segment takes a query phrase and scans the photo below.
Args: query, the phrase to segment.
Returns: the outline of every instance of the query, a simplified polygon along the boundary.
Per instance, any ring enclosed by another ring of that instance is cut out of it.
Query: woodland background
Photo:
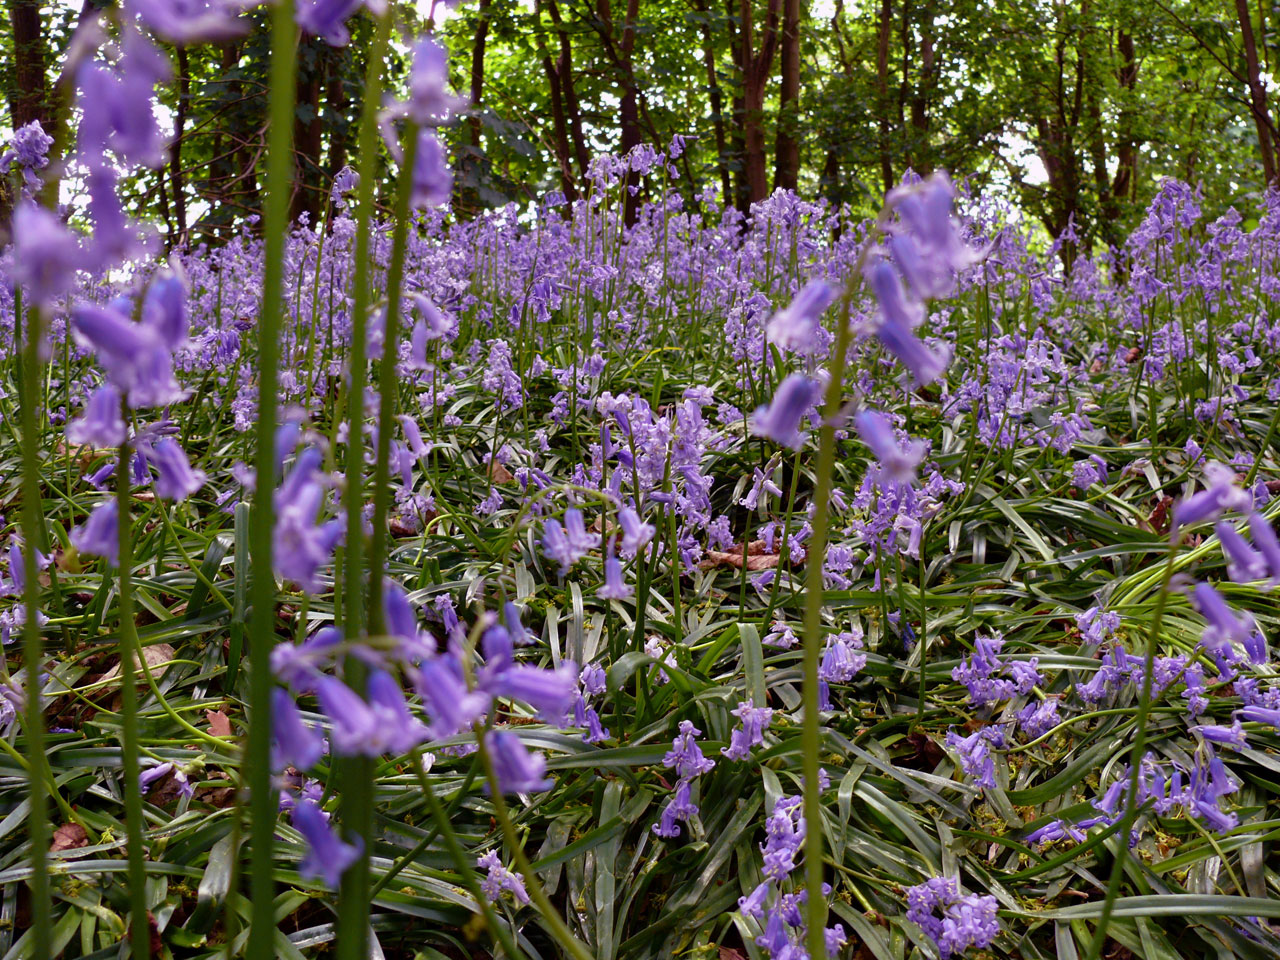
[[[940,167],[1011,196],[1027,218],[1057,237],[1074,222],[1080,251],[1118,243],[1166,175],[1202,185],[1207,213],[1249,208],[1277,172],[1276,64],[1280,57],[1280,14],[1270,0],[1080,0],[872,0],[474,0],[454,8],[418,6],[408,21],[433,22],[450,49],[452,82],[469,107],[446,132],[456,176],[454,206],[459,215],[560,190],[570,201],[585,191],[591,157],[646,144],[663,151],[676,134],[687,139],[676,186],[692,203],[708,185],[742,210],[781,186],[849,205],[854,215],[875,212],[885,191],[910,169],[923,174]],[[134,210],[160,222],[170,244],[215,239],[261,206],[265,156],[267,13],[258,9],[251,34],[231,43],[175,51],[177,70],[161,99],[174,133],[169,164],[128,184]],[[318,216],[333,177],[350,159],[371,22],[357,17],[350,45],[339,49],[311,36],[301,40],[294,138],[297,176],[291,212]],[[37,0],[10,0],[0,40],[0,73],[7,84],[7,128],[37,119],[63,143],[70,122],[57,71],[76,25],[96,4],[50,6]],[[393,89],[407,73],[403,50],[392,67]],[[637,184],[636,203],[662,184]]]

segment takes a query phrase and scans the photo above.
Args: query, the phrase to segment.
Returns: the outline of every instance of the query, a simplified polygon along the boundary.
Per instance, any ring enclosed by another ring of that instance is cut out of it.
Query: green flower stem
[[[505,956],[514,960],[523,956],[516,945],[508,928],[499,922],[481,888],[476,874],[451,824],[449,815],[435,794],[422,763],[423,750],[419,747],[412,752],[412,763],[430,813],[467,890],[475,899],[490,931],[501,947]],[[393,874],[389,873],[371,890],[371,899],[380,891]]]
[[[417,151],[418,126],[410,121],[405,126],[402,139],[402,155],[395,207],[391,261],[389,266],[386,295],[387,301],[381,362],[379,370],[379,414],[373,486],[374,490],[373,532],[369,562],[369,631],[375,635],[385,632],[382,586],[388,549],[389,473],[390,443],[398,390],[397,369],[402,284],[411,211],[410,206],[414,165]]]
[[[346,487],[344,501],[346,516],[346,540],[344,552],[342,626],[347,643],[359,643],[366,635],[366,609],[364,592],[365,556],[363,513],[365,492],[363,435],[365,390],[367,383],[367,316],[371,303],[370,235],[375,205],[374,185],[377,178],[379,158],[377,121],[382,99],[382,69],[388,50],[394,9],[389,5],[377,22],[366,71],[361,119],[358,137],[359,184],[357,190],[358,221],[356,230],[347,399]],[[337,960],[367,960],[370,928],[370,857],[372,853],[374,789],[373,759],[365,757],[345,757],[335,764],[334,773],[342,785],[340,812],[347,841],[362,844],[363,853],[342,876],[337,923]],[[368,668],[358,657],[347,656],[343,675],[355,693],[363,695]]]
[[[273,868],[274,834],[278,811],[270,764],[271,731],[270,712],[272,677],[268,664],[275,641],[275,584],[272,555],[274,516],[272,497],[275,487],[275,433],[278,411],[278,377],[285,249],[293,168],[292,141],[297,37],[291,0],[276,0],[271,15],[272,43],[264,239],[264,276],[258,332],[258,423],[255,456],[257,482],[249,527],[252,577],[250,586],[251,626],[249,633],[249,726],[245,757],[250,826],[250,931],[246,952],[247,960],[273,960],[275,920]]]
[[[132,564],[130,508],[131,450],[127,439],[120,445],[115,473],[118,516],[118,598],[120,618],[119,656],[120,660],[122,715],[122,769],[128,861],[127,876],[130,904],[130,939],[133,957],[144,959],[150,956],[150,935],[147,916],[145,857],[143,832],[144,820],[140,784],[138,706],[135,669],[142,656],[136,633],[133,610],[131,575]],[[122,418],[128,420],[129,413],[122,398]]]
[[[48,960],[51,954],[51,931],[52,925],[47,856],[48,844],[46,766],[42,696],[38,680],[43,651],[38,618],[39,589],[36,551],[41,543],[41,513],[36,389],[40,369],[39,346],[43,335],[40,310],[31,308],[22,353],[23,374],[20,379],[23,495],[22,524],[24,536],[23,564],[26,613],[23,633],[26,688],[25,740],[30,758],[28,831],[31,842],[32,875],[30,882],[33,939],[31,956],[37,960]]]
[[[477,744],[479,754],[491,792],[494,816],[512,853],[531,899],[556,940],[576,960],[593,960],[590,951],[569,929],[547,897],[511,820],[481,731],[477,729]]]
[[[1126,793],[1124,814],[1117,832],[1117,854],[1112,868],[1105,899],[1095,932],[1085,960],[1098,960],[1105,942],[1109,924],[1124,876],[1126,859],[1129,853],[1129,838],[1138,814],[1137,796],[1140,782],[1140,767],[1146,748],[1147,721],[1152,707],[1152,680],[1156,645],[1173,574],[1180,537],[1175,535],[1170,541],[1161,584],[1146,641],[1143,681],[1138,705],[1134,716],[1135,732],[1130,758],[1130,780]]]
[[[813,533],[806,552],[802,698],[803,810],[806,826],[804,849],[805,865],[807,944],[810,958],[820,960],[827,956],[824,936],[827,914],[827,901],[822,892],[823,876],[823,837],[819,779],[820,732],[818,667],[823,643],[821,616],[824,597],[823,569],[825,558],[836,449],[835,428],[842,404],[844,372],[851,335],[849,312],[853,280],[838,304],[835,341],[829,363],[830,377],[826,389],[822,424],[819,431],[819,452],[814,496]]]

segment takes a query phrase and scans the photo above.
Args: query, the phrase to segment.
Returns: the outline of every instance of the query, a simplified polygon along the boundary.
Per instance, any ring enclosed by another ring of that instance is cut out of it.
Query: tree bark
[[[1268,109],[1266,90],[1260,78],[1260,68],[1250,12],[1246,0],[1236,0],[1236,9],[1241,31],[1241,37],[1246,63],[1246,78],[1250,96],[1250,107],[1258,137],[1265,183],[1269,186],[1276,180],[1275,141],[1275,128]]]
[[[733,170],[735,187],[732,196],[733,205],[744,214],[748,212],[750,204],[750,191],[747,183],[745,158],[746,152],[745,132],[746,124],[746,103],[744,93],[746,84],[744,71],[743,30],[735,5],[735,0],[726,0],[726,24],[729,34],[729,43],[732,60],[737,75],[732,97],[732,112],[733,122],[729,129],[729,164]],[[731,199],[726,194],[726,205]]]
[[[313,225],[325,192],[321,162],[324,128],[321,115],[321,93],[325,86],[330,48],[321,41],[310,39],[303,42],[310,48],[297,80],[297,109],[294,126],[294,151],[296,175],[290,207],[290,217],[295,220],[304,213],[308,214]]]
[[[1137,141],[1133,134],[1134,119],[1132,104],[1126,101],[1136,90],[1139,66],[1136,58],[1133,35],[1122,28],[1118,31],[1117,46],[1121,59],[1118,76],[1122,99],[1118,117],[1119,142],[1117,148],[1118,164],[1111,190],[1112,197],[1117,201],[1132,199],[1136,185],[1137,163]]]
[[[768,194],[766,162],[766,144],[763,109],[766,89],[777,45],[779,0],[769,0],[764,31],[758,52],[754,47],[751,0],[740,0],[740,12],[742,23],[741,47],[744,84],[744,132],[745,154],[744,160],[749,202],[754,203],[765,199]]]
[[[14,71],[10,80],[8,95],[12,125],[15,130],[33,121],[41,121],[46,133],[52,134],[46,79],[47,52],[39,0],[9,0],[9,13],[14,59]]]
[[[564,110],[560,78],[548,51],[542,29],[541,3],[535,3],[535,40],[544,73],[547,78],[553,125],[553,145],[561,180],[561,188],[567,201],[572,202],[577,199],[578,193],[570,162],[570,151],[568,129]]]
[[[175,239],[180,243],[186,240],[187,228],[185,187],[181,152],[186,120],[190,104],[190,69],[188,53],[184,46],[177,47],[178,70],[178,94],[174,122],[174,136],[170,147],[169,170],[172,186],[177,226],[177,237],[170,237],[169,244],[172,248]]]
[[[800,37],[800,0],[783,0],[783,17],[780,56],[780,83],[778,123],[775,141],[775,164],[774,189],[797,190],[800,159],[799,145]]]
[[[893,0],[881,0],[880,12],[877,33],[877,61],[876,65],[877,91],[878,146],[883,187],[886,193],[892,189],[896,181],[894,176],[890,137],[891,122],[888,83],[888,70],[893,18]]]
[[[585,177],[590,163],[590,153],[587,148],[581,120],[581,110],[575,87],[572,52],[572,40],[567,25],[562,19],[555,0],[547,0],[547,9],[558,35],[559,51],[557,62],[557,71],[560,78],[565,110],[577,173],[580,178]]]
[[[712,117],[717,154],[717,166],[721,181],[722,194],[727,204],[732,193],[724,119],[722,94],[718,79],[715,61],[715,48],[710,21],[711,12],[703,0],[692,0],[700,16],[703,62],[707,76],[708,94]]]
[[[490,21],[488,14],[491,0],[479,0],[472,52],[470,79],[470,107],[471,115],[468,119],[470,145],[478,151],[481,143],[481,122],[478,112],[482,102],[485,71],[485,53]]]
[[[912,144],[910,154],[914,171],[924,176],[931,171],[929,144],[929,104],[933,88],[936,68],[933,29],[933,6],[931,2],[922,4],[919,25],[920,36],[919,49],[920,64],[916,83],[912,92],[911,109]]]

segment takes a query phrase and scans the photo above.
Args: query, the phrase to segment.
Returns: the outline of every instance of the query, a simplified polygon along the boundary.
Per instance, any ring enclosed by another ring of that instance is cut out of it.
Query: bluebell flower
[[[477,858],[476,866],[488,872],[481,882],[481,889],[493,904],[500,900],[503,891],[509,891],[518,904],[528,905],[530,901],[522,878],[501,864],[496,850],[491,850]]]
[[[792,373],[780,384],[771,403],[758,409],[753,417],[751,429],[753,434],[771,439],[783,446],[798,449],[803,445],[806,434],[799,429],[802,420],[820,397],[821,389],[819,385],[802,374]]]
[[[1104,612],[1101,606],[1094,606],[1076,615],[1074,619],[1082,634],[1081,639],[1087,643],[1096,644],[1102,643],[1120,627],[1120,616],[1114,612]]]
[[[629,598],[634,592],[630,585],[625,581],[621,564],[614,551],[614,540],[611,539],[608,544],[604,566],[605,582],[597,591],[597,595],[602,599],[608,600]]]
[[[206,475],[203,471],[192,469],[185,453],[179,444],[173,439],[166,437],[153,444],[148,452],[148,459],[157,468],[158,474],[155,484],[155,494],[160,497],[180,502],[185,500],[205,483]]]
[[[726,758],[736,760],[750,759],[751,748],[763,744],[763,731],[771,725],[773,710],[767,707],[755,707],[753,698],[748,698],[730,712],[739,719],[742,725],[732,731],[730,745],[720,750]]]
[[[489,695],[478,691],[468,691],[461,665],[452,654],[444,654],[436,658],[425,661],[418,666],[415,672],[415,687],[423,699],[431,719],[430,729],[432,738],[438,739],[450,737],[468,728],[484,716],[490,704]]]
[[[1229,606],[1218,591],[1210,583],[1202,582],[1196,585],[1193,591],[1193,600],[1196,607],[1207,622],[1201,637],[1205,646],[1210,652],[1233,642],[1244,644],[1257,629],[1251,613],[1247,611],[1237,613]]]
[[[224,42],[247,33],[249,24],[238,16],[251,4],[228,0],[129,0],[125,7],[136,13],[147,27],[164,40],[179,46]]]
[[[345,46],[350,41],[350,34],[345,22],[362,6],[363,0],[301,0],[295,10],[295,19],[300,29],[323,39],[332,46],[339,47]]]
[[[1234,510],[1249,510],[1253,502],[1251,494],[1236,485],[1236,474],[1232,468],[1216,462],[1210,462],[1204,469],[1206,488],[1180,501],[1172,510],[1172,522],[1174,530],[1208,520],[1215,519],[1224,512]]]
[[[937,876],[907,890],[907,918],[921,928],[934,942],[944,960],[971,947],[987,948],[999,933],[999,924],[996,918],[997,902],[995,896],[962,895],[957,880]]]
[[[419,133],[411,187],[411,205],[416,209],[443,205],[449,201],[452,189],[452,174],[448,165],[444,147],[433,132],[423,129]]]
[[[636,511],[629,506],[619,511],[618,521],[623,533],[621,544],[623,555],[630,557],[634,556],[648,544],[656,532],[656,528],[652,524],[642,523]]]
[[[883,414],[871,409],[864,409],[855,416],[855,426],[859,434],[879,462],[882,470],[890,479],[900,483],[911,483],[915,481],[916,471],[928,446],[922,441],[909,441],[904,447],[899,441],[889,421]]]
[[[277,644],[272,651],[270,661],[271,670],[276,677],[290,686],[297,693],[314,692],[316,680],[322,668],[332,662],[343,641],[342,631],[338,627],[328,626],[318,630],[300,644],[284,641]]]
[[[705,756],[695,739],[701,732],[691,721],[685,720],[679,723],[679,732],[672,744],[672,748],[664,755],[663,764],[674,769],[677,776],[682,779],[693,777],[709,771],[714,767],[716,762]]]
[[[315,765],[324,754],[324,740],[320,731],[304,722],[293,698],[283,688],[277,687],[272,690],[272,769],[279,771],[290,765],[303,772]]]
[[[330,825],[327,815],[312,800],[299,800],[293,808],[292,823],[306,841],[309,848],[307,854],[298,865],[298,871],[305,878],[311,880],[323,878],[329,886],[336,889],[340,884],[342,874],[359,859],[363,851],[363,841],[358,837],[354,838],[354,843],[344,843]]]
[[[1235,582],[1246,583],[1262,579],[1267,575],[1268,565],[1263,555],[1257,550],[1239,533],[1234,525],[1221,519],[1215,526],[1222,551],[1228,562],[1228,576]]]
[[[70,291],[76,281],[76,271],[84,265],[84,256],[79,238],[52,213],[32,201],[19,203],[12,214],[13,256],[9,265],[14,281],[22,286],[30,302],[43,307],[50,306],[60,296]]]
[[[994,763],[990,749],[990,738],[988,729],[981,729],[966,737],[962,737],[953,730],[949,730],[946,737],[947,746],[956,751],[963,770],[979,787],[994,788],[996,784]]]
[[[1240,719],[1236,719],[1231,725],[1200,725],[1189,728],[1190,732],[1196,733],[1206,741],[1238,751],[1242,749],[1248,745],[1247,736],[1243,730]]]
[[[554,782],[546,775],[546,760],[542,754],[528,751],[515,733],[503,730],[493,730],[486,735],[485,742],[499,787],[505,793],[538,792],[549,789]]]
[[[683,778],[677,782],[674,793],[662,810],[658,823],[651,828],[656,836],[669,839],[678,837],[682,834],[678,823],[682,822],[686,823],[699,814],[698,806],[691,801],[691,780]]]
[[[69,442],[100,448],[118,447],[126,438],[126,426],[121,414],[121,394],[112,384],[104,384],[95,390],[87,402],[82,416],[68,423],[66,432]]]
[[[83,523],[72,530],[70,536],[71,544],[82,554],[102,556],[115,566],[119,564],[119,535],[117,502],[113,499],[108,499],[97,506]]]
[[[531,706],[544,721],[554,723],[560,721],[571,707],[576,689],[575,667],[568,664],[553,670],[521,665],[510,665],[490,674],[482,676],[479,686],[494,695],[521,701]]]
[[[787,350],[805,354],[813,353],[819,346],[820,317],[835,300],[839,293],[838,288],[822,279],[816,279],[808,282],[797,294],[789,305],[775,314],[768,322],[766,329],[769,341]]]

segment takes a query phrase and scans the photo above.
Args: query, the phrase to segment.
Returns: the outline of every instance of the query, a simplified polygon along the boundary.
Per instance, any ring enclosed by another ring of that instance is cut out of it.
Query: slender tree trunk
[[[16,129],[33,121],[41,121],[46,133],[52,134],[46,79],[47,52],[39,0],[9,0],[9,14],[13,53],[13,71],[8,84],[8,95],[12,127]]]
[[[746,102],[745,98],[746,76],[744,69],[743,37],[749,25],[749,19],[745,25],[739,17],[739,12],[735,7],[735,0],[726,0],[726,25],[729,32],[729,43],[732,60],[737,75],[733,86],[732,105],[733,122],[729,129],[729,160],[734,173],[735,188],[732,197],[733,205],[744,214],[748,212],[750,204],[750,192],[746,176],[746,144],[745,139],[746,117]],[[726,204],[730,200],[726,194]]]
[[[485,51],[490,22],[488,14],[491,0],[479,0],[472,52],[470,80],[470,105],[471,115],[468,119],[470,145],[478,152],[481,144],[481,121],[478,114],[482,101],[485,72]]]
[[[886,194],[895,184],[890,136],[891,122],[888,83],[888,71],[893,19],[893,0],[881,0],[880,13],[877,31],[877,94],[878,144],[882,182]]]
[[[1122,28],[1118,32],[1117,46],[1121,59],[1118,77],[1121,94],[1121,104],[1118,116],[1119,139],[1117,148],[1118,164],[1110,193],[1116,201],[1131,200],[1136,186],[1138,146],[1133,135],[1134,124],[1133,109],[1130,100],[1136,89],[1139,66],[1136,58],[1133,35]]]
[[[1275,140],[1274,126],[1268,110],[1266,89],[1260,78],[1260,67],[1249,8],[1246,0],[1236,0],[1236,9],[1241,31],[1241,37],[1246,63],[1246,77],[1250,95],[1250,106],[1259,142],[1265,183],[1272,186],[1276,177],[1276,165],[1274,148]]]
[[[313,225],[324,195],[323,174],[320,163],[322,154],[324,129],[321,114],[321,93],[324,88],[328,65],[329,47],[321,41],[312,39],[304,42],[311,48],[297,79],[297,110],[295,114],[294,145],[296,175],[290,207],[290,217],[295,220],[304,213],[308,214]]]
[[[783,17],[780,62],[781,77],[778,122],[775,144],[775,164],[774,189],[797,190],[800,158],[799,145],[800,39],[800,0],[783,0]]]
[[[185,241],[187,229],[185,186],[181,152],[186,120],[190,104],[190,72],[188,52],[184,46],[177,47],[178,70],[178,94],[174,122],[174,135],[170,148],[169,168],[178,233],[176,238],[170,237],[169,244],[172,248],[175,239],[180,243]]]
[[[715,62],[715,48],[710,21],[711,12],[703,0],[694,0],[695,7],[700,15],[703,61],[707,76],[708,93],[711,110],[717,154],[717,166],[721,181],[722,195],[727,203],[732,194],[723,111],[723,102]]]
[[[570,163],[570,151],[568,129],[564,110],[560,78],[548,51],[542,29],[541,4],[537,3],[535,7],[536,26],[535,31],[535,41],[548,84],[549,96],[553,125],[553,145],[560,174],[562,191],[567,201],[574,202],[578,195],[575,181]]]
[[[754,203],[767,198],[768,186],[766,163],[766,142],[763,111],[765,95],[777,44],[777,29],[780,0],[769,0],[765,27],[759,51],[754,51],[751,0],[741,0],[740,7],[742,22],[741,46],[743,59],[745,120],[744,129],[746,177],[750,202]]]
[[[919,51],[920,61],[918,75],[911,99],[912,146],[910,151],[915,171],[922,175],[927,175],[931,169],[929,145],[929,104],[935,80],[935,52],[933,32],[933,2],[925,2],[920,9],[919,29],[920,33]]]
[[[557,71],[560,78],[565,108],[578,176],[585,177],[590,163],[590,156],[583,131],[579,101],[577,96],[573,70],[572,41],[567,25],[562,19],[555,0],[547,0],[547,8],[557,32],[559,43],[559,56],[557,62]]]
[[[346,120],[350,104],[343,81],[343,73],[351,55],[348,47],[331,52],[334,58],[328,77],[325,94],[325,105],[329,138],[326,165],[326,179],[330,183],[347,163],[349,148],[349,126]]]

